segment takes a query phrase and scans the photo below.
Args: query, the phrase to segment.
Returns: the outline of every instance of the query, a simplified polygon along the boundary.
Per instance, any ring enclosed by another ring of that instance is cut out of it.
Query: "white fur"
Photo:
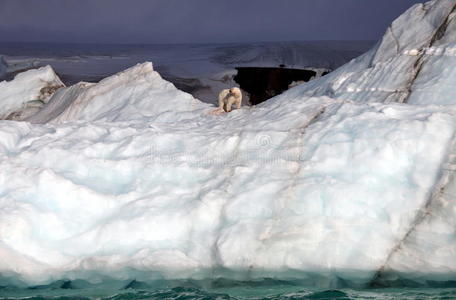
[[[237,110],[241,107],[242,101],[242,94],[240,89],[236,87],[234,87],[230,89],[225,89],[220,92],[219,97],[219,109],[224,110],[229,113],[231,110],[232,105],[236,105]]]

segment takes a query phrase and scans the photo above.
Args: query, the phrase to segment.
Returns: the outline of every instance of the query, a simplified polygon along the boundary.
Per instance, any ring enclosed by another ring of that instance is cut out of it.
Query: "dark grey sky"
[[[425,1],[413,0],[0,0],[0,41],[22,41],[120,43],[176,43],[199,42],[266,41],[295,40],[377,40],[393,20],[413,4]]]

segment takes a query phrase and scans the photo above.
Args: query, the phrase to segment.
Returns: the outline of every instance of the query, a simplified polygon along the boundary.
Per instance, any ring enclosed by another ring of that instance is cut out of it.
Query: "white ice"
[[[140,120],[148,122],[167,120],[172,123],[194,116],[210,106],[177,89],[170,83],[162,79],[158,73],[154,71],[151,63],[144,63],[107,78],[96,84],[83,83],[60,90],[47,106],[37,114],[31,117],[29,121],[42,123],[50,121],[50,114],[54,114],[58,105],[65,109],[51,122],[75,121],[79,120],[92,121],[107,121],[111,122],[118,121]]]
[[[47,66],[39,69],[30,70],[19,74],[11,81],[4,81],[0,82],[0,101],[1,105],[0,110],[0,119],[22,119],[27,116],[26,109],[41,106],[48,101],[50,97],[56,89],[64,86],[51,67]]]

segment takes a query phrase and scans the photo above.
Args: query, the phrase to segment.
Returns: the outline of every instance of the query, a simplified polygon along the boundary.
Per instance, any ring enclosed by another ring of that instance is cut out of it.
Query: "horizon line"
[[[55,44],[78,45],[126,45],[124,46],[133,45],[193,45],[197,44],[197,45],[232,44],[270,43],[282,43],[299,42],[303,43],[308,42],[376,42],[376,40],[364,40],[352,39],[342,40],[330,39],[324,40],[288,40],[266,41],[236,41],[218,42],[180,42],[158,43],[152,43],[146,42],[142,43],[138,42],[130,43],[123,43],[91,42],[84,42],[52,41],[0,41],[0,44]]]

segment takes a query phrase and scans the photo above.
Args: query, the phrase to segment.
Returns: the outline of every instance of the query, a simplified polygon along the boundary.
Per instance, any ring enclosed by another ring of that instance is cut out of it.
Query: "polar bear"
[[[218,110],[223,111],[230,112],[231,110],[232,105],[236,105],[236,109],[240,109],[242,102],[242,94],[240,89],[236,87],[232,87],[234,88],[226,89],[222,90],[219,95],[219,103],[218,101],[219,106]]]

